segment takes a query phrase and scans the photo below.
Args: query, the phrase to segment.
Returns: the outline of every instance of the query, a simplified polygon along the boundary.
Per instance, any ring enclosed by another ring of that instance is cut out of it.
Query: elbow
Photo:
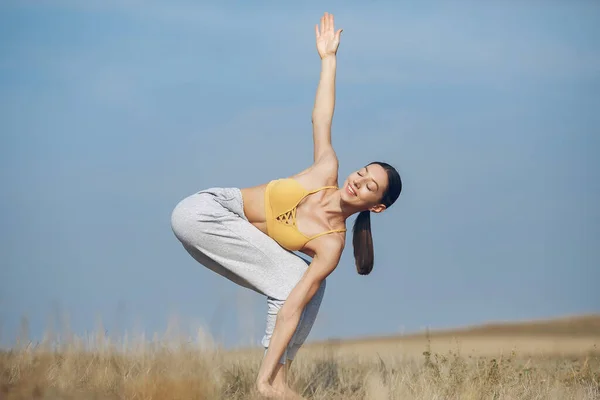
[[[312,114],[312,118],[313,122],[316,121],[327,121],[331,119],[333,115],[333,108],[329,107],[320,106],[318,107],[313,108]]]
[[[332,117],[331,115],[327,115],[313,114],[312,119],[312,124],[315,126],[324,127],[328,127],[331,125],[332,121]]]
[[[313,124],[319,120],[322,119],[321,112],[317,109],[315,108],[312,113],[311,118]]]

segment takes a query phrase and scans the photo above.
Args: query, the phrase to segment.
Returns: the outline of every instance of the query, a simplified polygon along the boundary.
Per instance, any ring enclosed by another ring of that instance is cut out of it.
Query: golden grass
[[[292,368],[291,385],[308,399],[600,399],[600,334],[592,330],[582,335],[534,332],[526,334],[483,331],[478,335],[461,333],[449,334],[413,335],[404,338],[314,343],[306,346],[300,353]],[[163,400],[206,399],[258,399],[253,384],[262,356],[262,349],[223,351],[213,347],[202,348],[186,340],[142,340],[123,349],[123,343],[112,343],[101,335],[88,342],[72,336],[65,342],[23,343],[14,349],[0,353],[0,400],[28,399]]]

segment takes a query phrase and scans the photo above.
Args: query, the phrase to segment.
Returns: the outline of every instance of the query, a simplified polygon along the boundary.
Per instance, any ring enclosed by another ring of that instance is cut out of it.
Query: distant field
[[[293,366],[290,384],[307,398],[314,399],[520,399],[600,399],[600,315],[544,321],[489,325],[401,336],[309,343],[301,351]],[[196,399],[259,399],[253,391],[253,384],[262,356],[261,348],[223,352],[215,349],[199,351],[184,341],[178,342],[144,341],[127,353],[116,351],[114,345],[99,337],[91,348],[80,339],[74,338],[68,343],[63,343],[58,351],[51,352],[44,346],[31,345],[9,352],[0,353],[0,399],[12,400],[17,399],[173,400]]]
[[[426,332],[408,335],[367,338],[351,340],[311,343],[307,348],[319,348],[325,345],[344,352],[371,354],[375,353],[408,356],[421,356],[425,346],[429,345],[434,352],[459,351],[465,355],[491,356],[516,351],[523,355],[566,356],[580,356],[593,353],[600,354],[600,315],[591,315],[549,320],[506,323],[496,323],[450,330]]]

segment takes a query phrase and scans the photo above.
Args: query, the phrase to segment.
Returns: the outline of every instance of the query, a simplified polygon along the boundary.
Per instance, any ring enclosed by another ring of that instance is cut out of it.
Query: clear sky
[[[335,13],[336,25],[344,29],[338,56],[337,104],[332,136],[340,161],[340,179],[373,159],[387,161],[400,169],[405,191],[391,209],[372,218],[376,257],[374,272],[366,278],[355,273],[350,235],[339,267],[331,274],[321,311],[309,340],[381,335],[486,322],[550,317],[600,311],[600,163],[600,3],[592,1],[455,2],[239,1],[4,1],[0,4],[0,253],[0,332],[3,343],[12,343],[22,316],[27,316],[34,339],[65,314],[74,333],[95,331],[99,318],[112,336],[128,329],[162,333],[175,315],[184,329],[200,325],[224,345],[257,344],[263,332],[266,304],[263,297],[236,286],[199,265],[183,249],[170,230],[170,211],[183,197],[209,186],[252,186],[305,169],[312,161],[311,114],[320,67],[313,28],[324,11]]]

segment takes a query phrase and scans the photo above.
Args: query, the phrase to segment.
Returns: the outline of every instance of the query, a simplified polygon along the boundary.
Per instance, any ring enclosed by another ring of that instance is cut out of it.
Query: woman
[[[285,383],[287,371],[298,350],[308,336],[317,315],[324,292],[326,277],[336,268],[345,245],[346,235],[345,220],[358,212],[353,229],[353,244],[357,270],[360,275],[368,275],[373,267],[373,248],[370,227],[370,212],[379,213],[394,203],[401,191],[402,183],[397,171],[386,163],[377,162],[371,163],[348,176],[342,186],[338,186],[338,160],[331,143],[331,129],[335,98],[336,55],[342,30],[334,31],[334,17],[326,12],[321,19],[321,26],[315,27],[317,49],[321,60],[321,73],[312,115],[314,147],[314,163],[307,169],[289,178],[274,180],[259,186],[244,188],[214,188],[203,190],[184,199],[175,208],[172,214],[172,227],[175,234],[192,257],[208,268],[236,283],[266,296],[268,308],[266,330],[262,343],[266,350],[256,381],[258,392],[270,397],[286,395],[296,396]],[[292,252],[298,251],[312,257],[311,263]]]

